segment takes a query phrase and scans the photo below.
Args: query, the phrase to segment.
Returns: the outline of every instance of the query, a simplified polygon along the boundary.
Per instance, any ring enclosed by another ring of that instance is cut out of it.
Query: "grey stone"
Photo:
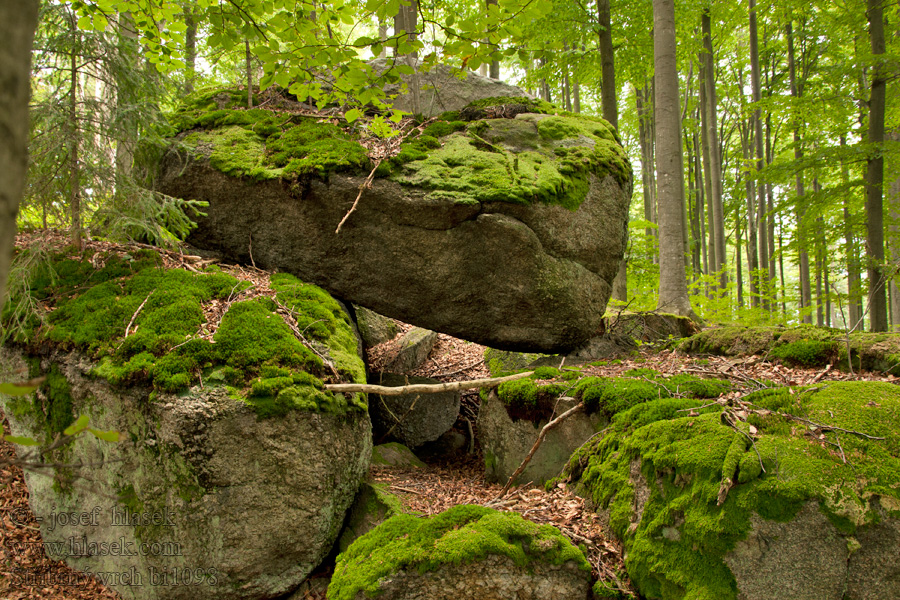
[[[451,428],[456,421],[460,408],[460,395],[457,390],[432,394],[406,394],[395,396],[370,395],[369,404],[373,425],[373,433],[376,440],[380,440],[386,437],[396,440],[411,448],[415,448],[427,442],[434,441]],[[390,373],[381,373],[371,383],[392,387],[406,385],[407,377]],[[439,384],[437,380],[419,377],[408,377],[409,384]]]
[[[389,577],[380,585],[378,596],[371,596],[361,592],[357,593],[354,600],[368,600],[376,597],[380,600],[520,600],[585,600],[590,592],[590,575],[571,562],[555,565],[537,562],[522,567],[515,564],[509,557],[490,555],[482,560],[458,564],[447,563],[428,573],[419,573],[417,569],[402,570]]]
[[[478,419],[478,427],[481,445],[484,453],[487,481],[505,483],[519,466],[534,444],[541,429],[548,421],[535,423],[522,419],[515,421],[510,417],[504,404],[496,394],[496,390],[492,390],[481,404]],[[573,453],[607,423],[602,417],[595,415],[586,416],[583,412],[575,414],[549,431],[542,444],[523,472],[514,483],[542,483],[559,475]],[[573,399],[562,399],[555,413],[559,415],[576,404]]]
[[[605,320],[605,332],[613,334],[622,335],[646,342],[689,337],[700,332],[699,326],[688,318],[682,316],[652,312],[619,312],[611,310]]]
[[[396,336],[399,330],[395,322],[392,320],[366,308],[359,306],[355,306],[356,321],[358,330],[363,343],[365,347],[370,348],[391,340]]]
[[[402,468],[425,468],[426,466],[409,448],[397,442],[390,442],[373,446],[372,463],[378,465],[394,466]]]
[[[81,472],[85,479],[61,488],[52,478],[25,471],[32,511],[42,519],[43,542],[61,544],[62,552],[51,555],[80,571],[134,574],[130,585],[111,583],[111,587],[128,600],[245,600],[275,597],[295,589],[324,559],[336,540],[346,512],[369,465],[371,449],[371,425],[365,410],[339,416],[290,410],[284,417],[260,419],[247,405],[230,397],[224,387],[195,388],[179,396],[158,394],[151,402],[147,388],[112,390],[103,379],[89,376],[94,363],[77,354],[53,357],[70,384],[74,413],[88,415],[93,428],[122,432],[119,443],[103,442],[90,435],[79,436],[60,458],[65,462],[104,463]],[[9,409],[10,399],[0,396],[13,433],[42,439],[42,426],[33,415]],[[71,538],[95,545],[125,542],[130,549],[148,543],[149,554],[129,555],[68,545]],[[2,347],[0,351],[0,380],[26,365],[19,354]],[[51,518],[62,513],[86,514],[97,513],[97,520],[63,525]],[[124,518],[128,513],[158,522],[137,526],[115,525],[114,516]]]
[[[401,501],[387,490],[387,484],[368,482],[364,482],[361,486],[348,515],[345,525],[338,542],[338,552],[344,552],[351,543],[390,517],[403,512]]]
[[[385,370],[394,373],[410,373],[418,368],[426,362],[437,340],[437,332],[415,327],[402,336],[398,343],[398,350],[396,356],[386,365]]]
[[[399,94],[396,98],[388,102],[392,107],[403,111],[430,117],[436,116],[446,111],[459,111],[473,101],[494,97],[530,97],[527,93],[518,87],[468,71],[460,71],[445,65],[437,65],[428,72],[423,72],[418,68],[422,61],[415,61],[410,65],[417,69],[416,73],[400,76],[408,88],[408,92],[400,94],[400,85],[390,85],[384,88],[387,94]],[[380,74],[393,64],[393,59],[376,59],[370,63]],[[398,64],[408,64],[404,58]]]
[[[556,204],[461,201],[409,182],[376,178],[339,234],[334,232],[359,193],[366,175],[331,174],[328,179],[297,182],[230,177],[210,166],[208,157],[213,148],[199,145],[186,157],[173,150],[164,159],[158,184],[160,192],[210,202],[189,240],[195,246],[220,252],[228,259],[248,263],[251,236],[254,263],[259,267],[287,271],[340,297],[402,321],[501,349],[560,353],[577,347],[598,332],[626,242],[627,217],[631,194],[631,176],[591,175],[586,199],[573,211]],[[486,120],[490,130],[492,124],[535,130],[535,124],[518,118]]]
[[[820,511],[817,503],[809,502],[790,522],[779,522],[762,519],[756,514],[751,515],[751,530],[746,539],[739,541],[734,550],[725,556],[724,560],[737,581],[739,600],[769,600],[773,598],[789,598],[793,600],[842,600],[849,556],[847,542]]]

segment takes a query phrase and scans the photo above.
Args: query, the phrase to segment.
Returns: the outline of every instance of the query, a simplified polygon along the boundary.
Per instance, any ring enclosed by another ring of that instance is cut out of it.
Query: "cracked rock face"
[[[186,157],[170,153],[163,165],[158,189],[166,194],[210,202],[189,242],[198,247],[218,251],[232,259],[255,265],[289,272],[348,301],[412,324],[501,349],[558,353],[578,346],[597,333],[626,244],[628,207],[631,195],[630,167],[612,133],[596,143],[612,156],[610,169],[595,169],[569,186],[566,175],[554,175],[547,188],[572,197],[571,189],[580,184],[587,194],[574,211],[552,202],[523,202],[522,195],[538,189],[555,155],[569,156],[577,167],[573,146],[595,153],[595,143],[583,135],[557,140],[551,121],[541,124],[544,115],[521,115],[517,118],[484,120],[476,138],[490,145],[486,152],[473,137],[466,143],[457,132],[440,140],[446,148],[407,164],[387,178],[376,178],[338,234],[334,231],[355,201],[366,174],[330,174],[326,181],[316,178],[300,183],[275,178],[260,182],[225,175],[209,165],[209,148],[195,147]],[[481,185],[455,185],[465,175],[478,182],[480,161],[500,175],[511,174],[510,195],[517,194],[515,202],[496,201],[506,184],[495,184],[488,195],[480,194]]]

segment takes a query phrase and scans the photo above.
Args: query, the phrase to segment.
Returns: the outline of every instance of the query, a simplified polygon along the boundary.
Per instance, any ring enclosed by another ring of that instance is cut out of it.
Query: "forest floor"
[[[428,516],[459,504],[483,504],[502,510],[519,512],[527,519],[556,526],[575,543],[585,546],[596,577],[618,582],[622,591],[633,596],[631,584],[625,579],[621,545],[605,532],[585,501],[560,484],[549,491],[530,485],[514,487],[501,499],[502,484],[486,482],[483,462],[477,443],[477,414],[480,400],[476,391],[464,394],[461,413],[455,428],[468,437],[471,426],[476,443],[474,451],[461,459],[447,460],[437,456],[426,460],[427,468],[409,469],[373,466],[369,475],[374,481],[386,484],[408,509]],[[51,560],[44,554],[39,527],[30,510],[26,485],[19,467],[0,468],[0,597],[10,600],[108,600],[122,598],[92,578],[69,569],[63,562]],[[853,375],[829,366],[823,369],[791,368],[754,356],[733,358],[688,356],[660,347],[645,344],[635,354],[584,369],[585,375],[611,377],[635,368],[649,368],[666,375],[685,374],[730,379],[734,385],[732,396],[760,386],[765,379],[783,385],[806,385],[829,380],[876,380],[896,382],[897,377],[865,372]],[[441,334],[427,362],[412,374],[450,381],[475,379],[489,376],[482,358],[484,347]],[[291,600],[324,600],[330,575],[329,568],[322,568],[303,584]],[[396,339],[372,350],[368,360],[375,370],[396,352]],[[12,446],[0,439],[0,465],[15,457]],[[184,262],[173,252],[165,262]],[[258,271],[244,271],[248,277],[261,278]],[[237,266],[228,270],[232,274],[243,270]],[[4,433],[10,433],[4,418]],[[400,323],[402,331],[412,327]]]

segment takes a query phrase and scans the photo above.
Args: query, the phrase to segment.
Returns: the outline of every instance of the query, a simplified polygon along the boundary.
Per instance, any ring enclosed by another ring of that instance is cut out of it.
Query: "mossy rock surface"
[[[418,597],[434,599],[503,597],[538,598],[542,597],[585,598],[590,584],[590,566],[581,551],[552,526],[535,524],[514,513],[503,513],[480,506],[460,505],[430,518],[400,515],[391,518],[356,541],[339,558],[327,596],[331,600],[348,600],[360,598],[402,598],[415,589]],[[447,587],[450,573],[457,578],[457,585]],[[535,592],[551,592],[554,584],[558,593],[541,596]]]
[[[628,573],[646,598],[681,599],[777,598],[841,598],[841,592],[814,587],[796,596],[786,579],[811,580],[801,572],[790,578],[790,557],[779,563],[778,552],[746,546],[768,530],[761,523],[793,524],[782,533],[782,539],[801,539],[797,531],[814,525],[813,546],[841,559],[826,567],[840,569],[840,574],[821,573],[820,582],[856,579],[885,591],[894,580],[865,575],[879,559],[880,546],[871,540],[894,531],[900,511],[900,389],[887,383],[843,382],[792,393],[786,389],[759,392],[745,399],[757,408],[745,422],[737,422],[740,432],[722,422],[720,407],[699,408],[705,401],[676,398],[643,402],[613,417],[611,432],[577,451],[567,467],[565,477],[577,484],[578,491],[593,502],[616,536],[625,541]],[[810,429],[806,424],[779,416],[775,412],[789,413],[813,421],[886,438],[878,441],[843,432],[838,437],[847,463],[842,460],[834,431]],[[768,568],[781,574],[764,585],[746,583],[749,571],[757,577]],[[859,539],[870,540],[854,563],[850,556]],[[718,505],[725,479],[733,482],[722,504]],[[785,544],[781,552],[795,551],[804,544]],[[847,598],[870,598],[857,590]],[[747,440],[755,434],[755,448]]]
[[[886,333],[856,332],[849,334],[841,330],[805,325],[791,328],[726,326],[707,329],[679,343],[678,349],[685,352],[698,354],[717,354],[729,356],[753,354],[762,354],[771,359],[778,359],[792,366],[802,366],[813,367],[831,364],[843,370],[859,370],[869,370],[900,375],[900,334]]]
[[[323,380],[365,382],[364,364],[357,352],[357,339],[346,311],[326,292],[285,273],[271,276],[272,295],[237,302],[231,300],[250,285],[222,272],[200,273],[158,267],[153,252],[135,257],[97,254],[77,260],[60,256],[40,269],[32,283],[32,294],[53,306],[44,326],[36,322],[28,337],[17,341],[26,352],[77,351],[95,361],[91,373],[108,381],[115,388],[146,384],[159,393],[181,393],[198,384],[228,386],[262,418],[281,416],[292,409],[342,414],[367,408],[364,395],[335,395],[324,390]],[[49,435],[66,427],[66,417],[55,413],[52,405],[47,414]],[[228,309],[219,323],[209,323],[205,315],[226,304]],[[289,320],[304,334],[310,345],[300,341],[282,315],[289,310]],[[48,397],[55,397],[52,376],[45,385]],[[53,406],[66,403],[62,397]],[[92,264],[104,265],[96,271]]]
[[[369,481],[361,485],[353,504],[348,513],[347,519],[338,542],[338,552],[344,552],[357,539],[367,533],[386,520],[396,515],[407,513],[398,497],[390,492],[387,484]],[[375,456],[377,446],[373,451],[373,462],[377,463]]]
[[[370,166],[357,139],[335,125],[264,110],[217,109],[206,112],[196,108],[159,168],[159,190],[172,196],[198,199],[210,203],[188,241],[194,246],[219,252],[236,261],[291,273],[346,300],[408,323],[507,350],[557,352],[578,347],[599,330],[607,298],[626,245],[628,208],[632,190],[631,167],[613,129],[601,119],[564,113],[548,114],[522,113],[511,119],[498,118],[463,122],[457,114],[433,122],[418,136],[408,138],[399,155],[384,163],[339,234],[334,232],[352,206]]]

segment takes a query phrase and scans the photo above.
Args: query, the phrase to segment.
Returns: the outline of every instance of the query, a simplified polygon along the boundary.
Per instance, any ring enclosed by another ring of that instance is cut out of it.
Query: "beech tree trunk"
[[[757,249],[759,253],[758,272],[753,275],[759,280],[757,286],[763,297],[762,307],[769,308],[769,301],[768,278],[765,273],[768,269],[768,229],[766,221],[766,209],[765,186],[759,177],[764,167],[763,135],[761,111],[758,104],[761,100],[761,83],[758,47],[758,37],[755,0],[749,0],[749,39],[750,53],[752,102],[757,105],[754,110],[752,119],[757,173],[756,190],[757,194],[756,211]]]
[[[802,172],[798,169],[795,180],[797,215],[797,226],[800,290],[800,305],[801,321],[808,324],[812,323],[811,307],[812,301],[809,262],[805,228],[805,205],[804,198],[805,192]],[[792,24],[789,20],[786,26],[786,32],[788,51],[788,60],[791,94],[795,102],[799,101],[802,96],[802,82],[798,82],[796,74],[796,65]],[[799,162],[803,157],[802,143],[799,126],[799,122],[795,119],[793,130],[794,154],[795,160]]]
[[[79,76],[78,55],[76,51],[79,35],[74,12],[70,14],[70,21],[71,33],[75,41],[70,52],[69,79],[70,78],[68,127],[69,143],[68,159],[69,167],[69,196],[71,220],[70,239],[73,246],[78,250],[82,250],[82,228],[80,174],[79,154],[80,148],[78,102]]]
[[[185,57],[186,69],[184,89],[186,94],[193,93],[195,86],[197,49],[196,45],[197,37],[197,25],[194,7],[192,3],[188,3],[184,6],[185,32]]]
[[[884,69],[880,64],[876,64],[873,72],[869,105],[869,118],[868,143],[877,147],[870,150],[870,157],[867,161],[866,186],[867,252],[867,272],[869,284],[869,297],[870,331],[887,331],[886,283],[882,265],[884,261],[884,242],[883,195],[884,161],[881,149],[884,139],[884,127],[886,92],[886,83]],[[878,57],[885,53],[884,22],[882,0],[867,0],[867,12],[872,54]]]
[[[696,318],[690,304],[686,281],[683,232],[684,224],[684,192],[679,93],[676,54],[676,37],[674,0],[653,0],[654,25],[655,109],[658,188],[660,275],[660,286],[658,308],[664,311]]]
[[[39,1],[35,0],[21,0],[17,2],[0,2],[0,78],[4,83],[0,88],[0,128],[4,133],[0,138],[0,195],[0,311],[5,300],[8,275],[16,233],[16,219],[23,190],[28,161],[27,146],[29,128],[28,109],[31,72],[31,57],[33,37],[37,25]]]
[[[715,252],[710,251],[710,256],[715,256],[714,266],[709,269],[720,273],[719,284],[724,290],[727,285],[728,276],[725,268],[726,263],[724,215],[722,193],[723,183],[721,154],[719,141],[717,119],[717,95],[715,81],[715,64],[711,39],[711,23],[710,6],[706,5],[701,16],[701,27],[703,36],[704,52],[702,53],[703,73],[702,89],[705,97],[705,125],[706,137],[704,155],[709,154],[709,165],[704,169],[709,171],[710,184],[708,201],[711,211],[710,242],[715,245]]]

